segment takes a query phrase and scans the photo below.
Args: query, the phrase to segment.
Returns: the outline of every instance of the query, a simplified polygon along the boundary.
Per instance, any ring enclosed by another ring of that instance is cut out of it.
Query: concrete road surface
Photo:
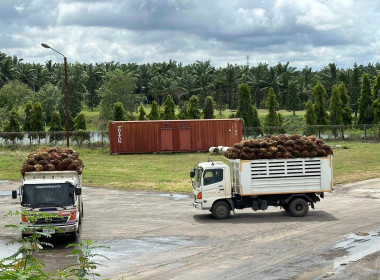
[[[78,240],[91,239],[109,248],[99,248],[95,252],[108,257],[95,259],[103,264],[96,270],[103,278],[116,279],[364,279],[380,279],[380,178],[357,183],[334,187],[336,191],[327,194],[306,217],[296,218],[279,208],[271,208],[266,211],[238,210],[229,220],[215,220],[208,211],[193,209],[190,196],[185,194],[171,194],[116,190],[97,188],[84,188],[84,218]],[[55,249],[45,249],[38,254],[38,258],[47,264],[47,270],[51,271],[76,262],[76,258],[70,255],[70,250],[65,248],[67,241],[57,238],[52,241]],[[10,241],[21,239],[20,233],[13,233],[11,229],[5,229],[3,225],[19,223],[19,217],[12,216],[0,219],[0,259],[17,250],[19,243],[4,245]],[[0,215],[19,208],[19,200],[11,200],[10,191],[18,188],[19,182],[0,181]]]

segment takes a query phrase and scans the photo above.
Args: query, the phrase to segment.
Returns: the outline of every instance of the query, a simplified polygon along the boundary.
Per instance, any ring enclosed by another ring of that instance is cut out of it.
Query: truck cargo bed
[[[246,160],[230,160],[233,162],[234,182],[234,187],[235,193],[242,195],[255,195],[274,194],[320,192],[331,192],[333,179],[332,166],[332,156],[315,158],[278,159]]]

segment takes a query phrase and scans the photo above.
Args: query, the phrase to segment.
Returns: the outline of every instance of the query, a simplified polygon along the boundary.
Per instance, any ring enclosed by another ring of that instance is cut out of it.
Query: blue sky
[[[353,1],[347,0],[321,0],[317,1],[301,0],[240,1],[236,0],[155,0],[148,1],[104,0],[0,0],[0,50],[8,55],[15,55],[27,62],[42,63],[48,60],[59,61],[63,58],[50,50],[42,48],[40,44],[45,43],[66,55],[69,62],[93,63],[111,61],[123,63],[134,62],[139,64],[168,61],[172,59],[185,65],[200,61],[210,60],[214,66],[225,66],[229,63],[234,64],[246,64],[248,55],[251,67],[262,61],[272,65],[289,61],[291,65],[300,68],[307,66],[318,69],[333,61],[341,68],[352,67],[353,63],[364,64],[380,62],[380,1],[374,0]]]

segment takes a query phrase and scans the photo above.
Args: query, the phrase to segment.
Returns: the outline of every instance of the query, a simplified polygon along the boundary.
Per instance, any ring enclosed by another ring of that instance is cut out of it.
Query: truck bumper
[[[22,231],[23,234],[27,234],[40,233],[44,232],[44,228],[46,229],[48,228],[55,229],[54,235],[64,234],[68,234],[76,232],[78,232],[79,228],[79,223],[74,223],[76,224],[64,225],[51,224],[49,225],[33,225],[29,226]]]
[[[193,201],[193,207],[198,209],[205,210],[209,210],[212,208],[208,207],[203,207],[203,206],[202,202]]]
[[[202,209],[202,204],[198,202],[194,201],[193,202],[193,207],[198,209]]]

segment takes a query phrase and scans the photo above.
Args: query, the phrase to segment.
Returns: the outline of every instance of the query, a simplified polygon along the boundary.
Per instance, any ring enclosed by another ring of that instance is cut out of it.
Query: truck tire
[[[293,217],[302,217],[308,214],[309,206],[306,200],[302,198],[296,198],[292,200],[289,205],[289,211]]]
[[[230,217],[230,211],[231,213],[230,205],[225,201],[219,201],[215,203],[212,208],[212,215],[217,219],[225,219]]]

